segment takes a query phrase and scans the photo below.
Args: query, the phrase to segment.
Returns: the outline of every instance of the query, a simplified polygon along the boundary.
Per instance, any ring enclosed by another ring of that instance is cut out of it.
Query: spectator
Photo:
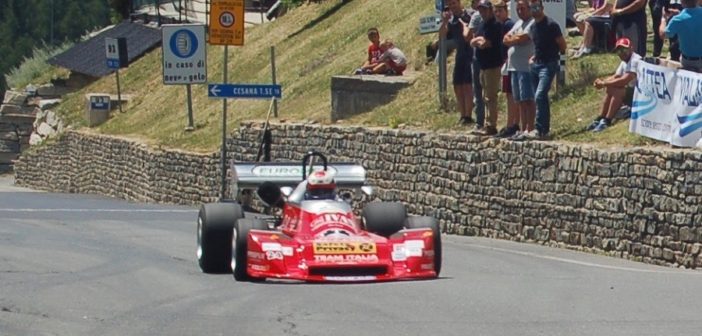
[[[399,48],[395,47],[391,40],[385,40],[380,45],[381,52],[383,52],[379,58],[379,64],[371,71],[375,74],[402,75],[407,66],[407,59],[404,53]]]
[[[530,70],[529,61],[534,52],[534,45],[529,34],[530,29],[534,22],[529,7],[529,0],[517,0],[516,5],[516,9],[519,19],[505,36],[503,40],[505,46],[509,47],[506,68],[509,71],[512,91],[514,98],[517,102],[520,116],[519,117],[521,124],[521,133],[516,132],[512,139],[519,140],[525,134],[533,133],[534,129],[534,121],[536,110],[534,99],[534,92]]]
[[[616,0],[614,7],[611,13],[613,19],[613,23],[617,39],[624,37],[630,38],[635,52],[643,57],[646,55],[646,39],[647,23],[645,10],[646,4],[646,0]]]
[[[507,69],[508,48],[503,42],[501,49],[503,64],[501,71],[501,90],[505,97],[507,110],[507,118],[506,125],[495,136],[499,138],[507,138],[515,135],[519,128],[519,112],[518,107],[513,97],[511,83],[509,73]],[[496,19],[501,25],[502,34],[499,41],[503,41],[505,35],[512,30],[514,23],[510,18],[507,5],[503,0],[499,0],[495,5],[494,11]]]
[[[684,9],[681,0],[658,0],[661,7],[661,12],[664,13],[661,18],[659,26],[653,26],[657,29],[656,33],[662,41],[666,38],[665,31],[668,22],[673,17],[678,14]],[[669,59],[680,62],[681,52],[680,53],[679,42],[677,36],[669,37]]]
[[[606,93],[600,115],[589,125],[587,129],[595,132],[601,132],[610,126],[616,113],[622,106],[625,101],[631,101],[636,80],[636,63],[641,60],[641,56],[632,51],[632,42],[627,38],[621,38],[616,42],[615,51],[621,60],[621,62],[613,75],[605,78],[599,78],[594,81],[594,86],[598,89],[604,88]]]
[[[371,28],[367,30],[367,35],[370,42],[367,52],[367,59],[360,68],[356,69],[355,74],[366,74],[371,73],[371,70],[376,67],[379,63],[378,59],[382,53],[380,49],[380,39],[379,32],[377,28]]]
[[[594,44],[595,28],[601,31],[604,29],[604,25],[611,22],[609,15],[612,9],[612,5],[607,2],[607,0],[591,0],[592,7],[588,10],[576,14],[575,18],[578,28],[583,36],[583,40],[581,46],[578,51],[574,54],[573,58],[578,58],[593,52],[594,48]]]
[[[471,63],[473,57],[473,53],[468,43],[472,37],[468,28],[472,12],[463,8],[460,0],[446,0],[446,4],[450,11],[442,13],[442,23],[440,29],[440,35],[445,38],[450,33],[455,44],[456,51],[453,75],[453,83],[460,117],[459,122],[463,124],[470,124],[474,122],[471,116],[473,105],[473,93]]]
[[[682,0],[682,4],[684,8],[682,12],[671,19],[665,30],[666,37],[677,37],[681,54],[681,62],[683,69],[702,73],[702,8],[699,7],[697,0]]]
[[[654,30],[653,39],[653,57],[660,57],[662,49],[663,43],[663,39],[658,32],[661,24],[663,5],[664,0],[648,0],[648,5],[650,10],[652,22],[653,32]]]
[[[480,71],[481,69],[480,64],[476,56],[477,54],[474,48],[472,63],[471,63],[473,87],[473,102],[475,107],[476,119],[476,126],[474,131],[479,132],[481,131],[484,125],[484,120],[485,104],[483,97],[482,86],[480,82]],[[469,35],[472,37],[482,23],[482,18],[478,10],[477,11],[480,0],[472,0],[471,6],[474,11],[471,17],[468,28],[470,29]]]
[[[532,79],[535,87],[535,98],[537,108],[535,126],[537,133],[527,134],[525,140],[532,139],[536,134],[536,138],[543,139],[548,139],[550,130],[550,104],[548,95],[554,78],[559,70],[560,54],[564,54],[566,50],[567,46],[559,25],[549,17],[545,15],[542,0],[530,0],[530,9],[535,22],[531,27],[530,32],[530,36],[534,43],[535,49],[534,54],[531,59],[531,67]]]
[[[488,112],[488,116],[485,126],[482,130],[476,130],[477,134],[490,136],[497,134],[498,103],[497,98],[501,81],[501,67],[503,63],[502,52],[502,25],[495,17],[493,5],[489,0],[481,0],[478,6],[479,13],[483,21],[478,28],[474,37],[471,41],[471,46],[475,48],[476,52],[476,57],[480,65],[480,81],[483,91],[483,99],[486,105]]]
[[[425,64],[428,64],[439,58],[439,39],[431,42],[426,45],[426,58],[427,60]],[[452,37],[450,30],[446,35],[445,40],[447,56],[450,55],[453,50],[455,50],[455,44]],[[443,13],[450,12],[447,5],[442,12]]]

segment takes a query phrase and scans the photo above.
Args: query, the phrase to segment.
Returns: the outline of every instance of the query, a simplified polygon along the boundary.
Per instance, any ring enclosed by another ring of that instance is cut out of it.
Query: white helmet
[[[306,199],[335,199],[336,195],[336,185],[334,179],[334,174],[328,171],[315,171],[310,174],[307,179],[306,195]]]

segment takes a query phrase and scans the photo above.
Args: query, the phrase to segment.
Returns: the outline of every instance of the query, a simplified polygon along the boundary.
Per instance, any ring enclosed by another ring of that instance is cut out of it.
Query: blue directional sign
[[[236,98],[259,99],[266,99],[275,98],[280,99],[282,96],[282,87],[278,85],[242,84],[208,84],[208,96],[211,98]]]
[[[107,67],[111,69],[119,69],[120,67],[120,63],[119,59],[107,59],[106,62]]]

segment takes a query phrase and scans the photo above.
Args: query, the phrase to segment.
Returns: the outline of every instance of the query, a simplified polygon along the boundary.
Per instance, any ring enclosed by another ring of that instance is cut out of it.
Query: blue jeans
[[[473,83],[474,106],[476,117],[476,122],[477,126],[484,126],[485,112],[485,105],[483,97],[482,87],[480,81],[480,63],[474,58],[471,64],[472,69]]]
[[[535,92],[535,101],[537,109],[536,115],[535,126],[536,130],[542,135],[547,135],[550,131],[550,106],[548,94],[550,90],[553,80],[559,70],[559,61],[557,60],[546,63],[533,63],[531,66],[531,72],[532,80],[536,89]]]

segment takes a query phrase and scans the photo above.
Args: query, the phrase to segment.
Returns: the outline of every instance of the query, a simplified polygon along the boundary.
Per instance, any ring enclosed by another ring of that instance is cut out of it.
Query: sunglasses
[[[538,4],[534,4],[536,5],[529,5],[529,8],[533,11],[538,11],[542,9],[542,6]]]

